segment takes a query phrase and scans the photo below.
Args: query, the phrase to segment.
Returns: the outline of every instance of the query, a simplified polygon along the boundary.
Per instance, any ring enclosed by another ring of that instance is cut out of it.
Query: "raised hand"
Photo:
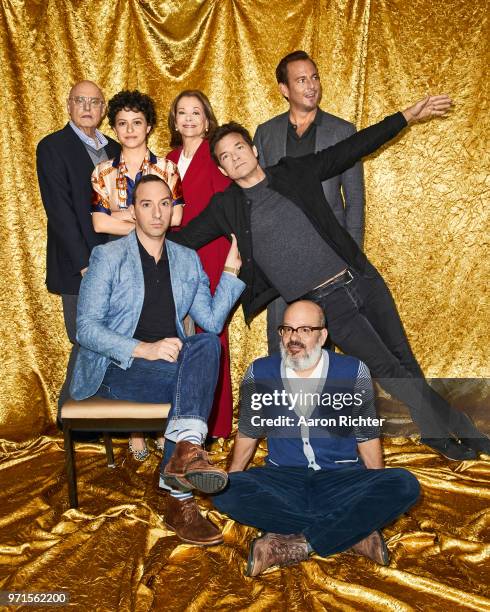
[[[226,269],[226,267],[231,268],[235,270],[238,276],[242,263],[241,257],[238,248],[236,236],[232,232],[231,237],[232,240],[230,249],[224,265]]]
[[[435,117],[445,116],[453,104],[451,98],[445,94],[440,94],[442,95],[429,96],[419,101],[402,112],[408,124],[416,121],[420,121],[426,119],[431,119]]]

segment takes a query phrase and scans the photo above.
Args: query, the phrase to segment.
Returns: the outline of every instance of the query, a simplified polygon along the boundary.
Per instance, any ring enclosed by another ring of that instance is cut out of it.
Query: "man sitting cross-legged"
[[[202,444],[207,432],[207,420],[212,406],[219,365],[220,346],[218,335],[231,309],[243,290],[244,284],[237,276],[241,263],[234,237],[220,282],[212,298],[208,281],[195,251],[165,240],[172,215],[172,197],[166,182],[154,175],[146,175],[135,186],[132,210],[136,229],[127,236],[94,249],[91,256],[88,270],[82,281],[78,305],[77,336],[80,347],[71,386],[72,398],[79,400],[96,395],[107,398],[152,403],[172,403],[167,425],[164,457],[159,484],[168,491],[166,523],[185,542],[210,545],[222,542],[222,535],[214,525],[202,517],[190,491],[195,488],[211,494],[226,486],[227,474],[209,463]],[[207,332],[186,338],[182,321],[188,313]]]
[[[419,494],[418,480],[405,469],[384,469],[370,373],[364,363],[352,357],[321,349],[327,337],[323,310],[314,302],[303,300],[288,306],[279,330],[281,353],[253,361],[242,382],[240,415],[227,488],[212,497],[215,507],[237,521],[267,532],[251,543],[247,571],[248,576],[256,576],[272,565],[290,565],[307,559],[312,551],[324,556],[344,551],[364,555],[383,565],[389,562],[388,552],[379,529],[397,518],[417,501]],[[266,466],[246,469],[260,437],[269,440]]]

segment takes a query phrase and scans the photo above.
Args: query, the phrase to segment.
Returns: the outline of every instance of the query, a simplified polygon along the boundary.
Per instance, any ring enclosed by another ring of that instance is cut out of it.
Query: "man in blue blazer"
[[[211,465],[202,447],[218,374],[220,347],[217,335],[246,284],[238,279],[241,262],[234,235],[221,279],[213,297],[210,293],[209,282],[195,251],[165,240],[172,214],[172,196],[166,183],[158,176],[146,175],[135,186],[132,212],[137,228],[126,237],[94,248],[80,290],[77,320],[77,338],[80,348],[70,389],[72,398],[79,400],[95,395],[107,398],[154,403],[172,402],[166,433],[165,451],[161,469],[160,486],[167,490],[166,524],[184,541],[196,544],[212,545],[223,542],[220,530],[201,516],[191,493],[193,488],[209,493],[221,490],[227,483],[227,473]],[[187,337],[182,322],[187,314],[207,333]]]

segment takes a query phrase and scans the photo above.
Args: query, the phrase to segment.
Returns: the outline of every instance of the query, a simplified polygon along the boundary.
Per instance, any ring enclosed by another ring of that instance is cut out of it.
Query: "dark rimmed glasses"
[[[290,337],[293,333],[297,333],[301,337],[306,338],[310,337],[313,332],[324,329],[324,326],[301,326],[297,328],[292,327],[287,325],[280,325],[277,329],[280,336],[283,337]]]

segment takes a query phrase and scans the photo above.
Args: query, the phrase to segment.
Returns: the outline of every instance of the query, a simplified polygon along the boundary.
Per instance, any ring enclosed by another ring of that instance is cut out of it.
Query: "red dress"
[[[217,192],[223,191],[230,185],[231,181],[221,173],[210,155],[209,144],[207,140],[203,140],[193,157],[191,162],[182,180],[182,188],[185,203],[181,227],[185,227],[190,221],[206,208],[212,196]],[[221,349],[221,357],[220,370],[212,411],[208,423],[210,437],[227,437],[231,434],[233,403],[230,370],[230,361],[227,326],[220,335]],[[229,241],[223,236],[198,249],[198,251],[203,267],[209,278],[211,291],[214,292],[221,276],[230,245]],[[167,158],[177,164],[183,147],[179,147],[168,154]],[[197,333],[203,330],[196,328]]]

